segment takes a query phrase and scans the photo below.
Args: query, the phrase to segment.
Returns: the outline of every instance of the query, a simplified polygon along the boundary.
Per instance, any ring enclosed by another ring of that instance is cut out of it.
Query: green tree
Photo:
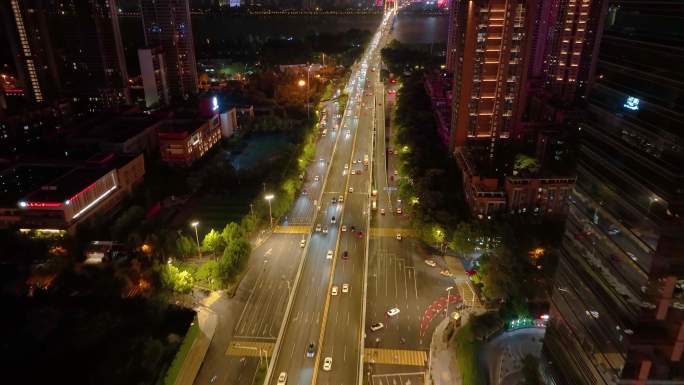
[[[191,238],[182,234],[178,234],[180,235],[176,239],[176,251],[179,256],[187,257],[197,251],[196,249],[197,247],[195,243]]]
[[[242,229],[238,224],[234,222],[229,222],[222,231],[222,235],[225,245],[228,246],[237,239],[238,239],[244,236],[244,233]]]
[[[542,382],[539,373],[538,369],[539,365],[539,359],[531,354],[527,354],[522,360],[522,368],[523,380],[519,385],[542,385]]]
[[[522,273],[522,266],[515,258],[511,250],[505,247],[500,247],[492,251],[483,254],[480,260],[480,266],[478,273],[484,286],[483,290],[486,296],[493,299],[498,298],[507,299],[513,297],[518,297],[522,291],[524,283],[524,277]]]
[[[118,217],[111,226],[110,229],[111,236],[116,239],[120,239],[125,238],[126,233],[130,231],[144,218],[145,212],[144,208],[140,206],[131,206],[120,215]]]
[[[514,174],[526,171],[530,173],[534,173],[538,172],[540,167],[539,163],[536,158],[523,154],[519,154],[515,156],[514,167]]]
[[[203,263],[197,270],[194,275],[196,281],[208,286],[213,287],[221,281],[219,273],[219,261],[210,260]]]
[[[187,270],[182,270],[170,263],[165,264],[160,264],[160,279],[162,286],[170,290],[184,293],[190,291],[194,284],[194,280],[191,274]]]
[[[211,253],[215,255],[222,250],[225,246],[225,242],[222,234],[212,228],[209,233],[206,234],[202,241],[202,251]]]
[[[243,237],[233,239],[225,248],[222,257],[218,260],[217,277],[223,282],[229,282],[234,276],[244,265],[251,251],[251,246],[248,240]]]
[[[245,234],[249,234],[254,231],[254,230],[256,226],[256,220],[254,216],[250,215],[245,215],[242,219],[240,223],[240,226]]]
[[[464,254],[470,254],[474,252],[478,244],[478,239],[480,235],[471,223],[465,222],[459,222],[453,233],[449,246],[453,249],[461,252]]]

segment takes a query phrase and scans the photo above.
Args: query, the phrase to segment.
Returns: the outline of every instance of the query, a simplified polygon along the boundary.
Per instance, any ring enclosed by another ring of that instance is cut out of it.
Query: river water
[[[381,20],[381,15],[333,15],[317,16],[305,15],[291,16],[283,15],[271,16],[223,15],[219,16],[207,15],[195,15],[192,19],[195,42],[201,42],[207,39],[240,42],[246,41],[257,45],[273,37],[302,37],[317,33],[339,33],[353,28],[374,31]],[[446,42],[447,18],[444,14],[439,16],[429,15],[401,14],[396,19],[392,37],[406,44],[419,44],[442,43]],[[137,48],[144,45],[142,25],[139,17],[121,17],[120,19],[125,51],[129,64],[133,68],[137,68]],[[198,57],[204,56],[198,52]]]

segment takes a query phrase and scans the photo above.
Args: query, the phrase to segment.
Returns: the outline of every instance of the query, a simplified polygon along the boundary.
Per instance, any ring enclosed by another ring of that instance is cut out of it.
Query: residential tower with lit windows
[[[680,2],[626,1],[608,1],[600,42],[595,81],[589,90],[586,122],[579,125],[581,141],[577,172],[577,183],[572,197],[551,299],[551,318],[544,342],[544,350],[551,362],[551,372],[556,384],[578,385],[651,384],[684,384],[684,204],[684,100],[682,96],[684,49],[680,32],[683,9]],[[582,31],[568,31],[560,39],[569,40],[567,54],[559,59],[554,76],[570,78],[575,76],[571,51]]]

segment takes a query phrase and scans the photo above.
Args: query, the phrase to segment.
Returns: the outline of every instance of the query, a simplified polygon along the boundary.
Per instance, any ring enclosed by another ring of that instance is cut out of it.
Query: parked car
[[[376,323],[375,323],[370,326],[370,330],[373,331],[377,331],[383,328],[384,328],[384,324],[380,322]]]
[[[426,265],[433,267],[436,267],[436,262],[434,260],[430,259],[427,259],[424,261]]]
[[[342,293],[348,293],[349,291],[349,284],[346,283],[342,285]]]

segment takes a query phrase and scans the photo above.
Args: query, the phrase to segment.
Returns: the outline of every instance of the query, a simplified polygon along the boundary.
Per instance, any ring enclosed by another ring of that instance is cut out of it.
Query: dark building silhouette
[[[190,96],[198,93],[198,80],[191,20],[188,0],[140,0],[140,6],[146,47],[160,47],[163,52],[164,63],[166,68],[166,77],[170,98],[180,100],[186,99]]]
[[[63,66],[63,86],[67,94],[80,98],[91,110],[111,107],[130,101],[127,84],[128,76],[118,18],[117,0],[63,0],[58,2],[56,11],[62,42],[62,51],[60,56]]]
[[[10,48],[15,64],[18,79],[26,90],[25,95],[29,100],[40,103],[57,97],[61,86],[58,66],[55,59],[55,54],[48,25],[47,2],[42,0],[2,0],[0,4],[0,13],[4,27],[9,38]]]
[[[578,385],[649,384],[684,384],[684,286],[682,282],[684,274],[684,133],[684,101],[682,94],[684,79],[684,46],[681,33],[684,10],[681,2],[625,1],[609,1],[603,23],[594,82],[587,96],[587,118],[579,126],[582,146],[578,157],[577,182],[571,201],[551,302],[551,318],[543,349],[552,362],[551,369],[556,384]],[[563,76],[575,76],[566,71]]]

